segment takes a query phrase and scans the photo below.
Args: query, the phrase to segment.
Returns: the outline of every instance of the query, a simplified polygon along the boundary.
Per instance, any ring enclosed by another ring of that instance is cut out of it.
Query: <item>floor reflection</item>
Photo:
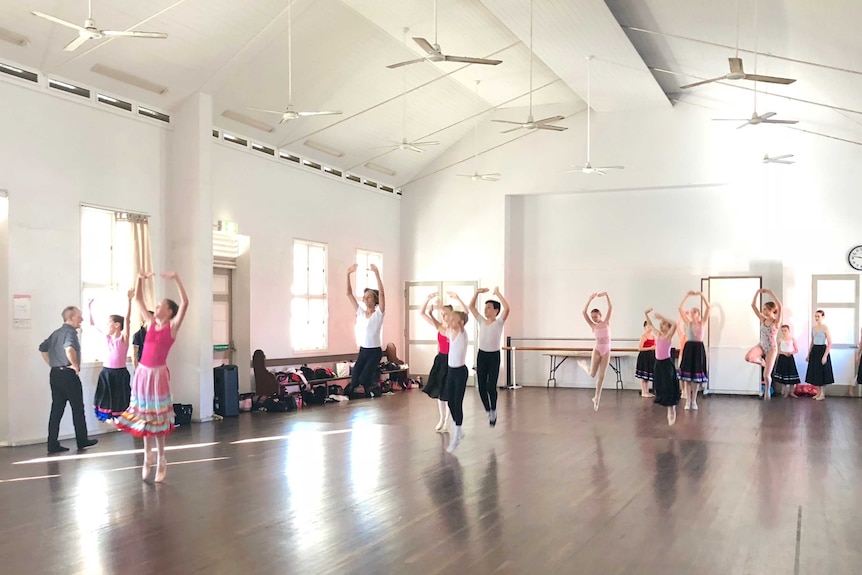
[[[456,541],[464,541],[468,539],[469,527],[464,501],[464,493],[462,467],[456,457],[446,452],[448,441],[447,434],[440,434],[440,442],[437,461],[423,472],[423,478],[430,497],[438,514],[439,523],[438,530],[451,536],[457,534]]]
[[[679,471],[678,456],[676,452],[675,440],[668,440],[663,451],[656,451],[655,462],[656,469],[653,484],[656,502],[663,512],[667,512],[673,506],[677,498]]]
[[[496,454],[493,450],[489,455],[480,484],[481,494],[478,503],[478,509],[482,525],[486,527],[483,536],[489,548],[497,545],[502,534],[501,520],[499,510],[499,499],[498,466]]]

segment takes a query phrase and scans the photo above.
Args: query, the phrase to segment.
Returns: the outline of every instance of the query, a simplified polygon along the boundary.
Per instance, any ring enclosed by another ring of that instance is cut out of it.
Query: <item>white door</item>
[[[710,277],[704,281],[712,308],[708,328],[709,392],[715,393],[760,395],[761,368],[757,365],[746,362],[744,358],[748,350],[759,342],[759,320],[752,310],[750,305],[754,293],[762,287],[762,279],[759,275],[749,277]]]

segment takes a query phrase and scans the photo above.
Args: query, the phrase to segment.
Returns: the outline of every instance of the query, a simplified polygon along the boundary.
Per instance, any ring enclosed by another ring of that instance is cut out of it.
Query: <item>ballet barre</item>
[[[549,347],[527,346],[522,347],[512,346],[507,346],[502,348],[507,351],[536,351],[547,352],[542,355],[549,357],[550,362],[548,379],[545,387],[550,387],[551,381],[556,388],[556,372],[568,358],[590,358],[592,353],[592,347]],[[621,366],[621,358],[638,352],[638,348],[619,348],[611,350],[610,354],[609,367],[614,371],[616,378],[615,384],[617,389],[623,389]],[[517,385],[514,361],[512,361],[512,385],[508,388],[513,389],[521,388]]]

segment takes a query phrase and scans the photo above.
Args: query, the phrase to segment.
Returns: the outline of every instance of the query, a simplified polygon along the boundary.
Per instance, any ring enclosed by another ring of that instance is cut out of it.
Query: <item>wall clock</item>
[[[848,254],[848,263],[853,269],[858,271],[862,271],[862,244],[851,249]]]

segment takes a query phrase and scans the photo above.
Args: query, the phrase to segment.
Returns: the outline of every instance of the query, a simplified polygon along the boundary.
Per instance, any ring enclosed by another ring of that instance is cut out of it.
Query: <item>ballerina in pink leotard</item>
[[[592,293],[583,310],[583,317],[590,326],[595,336],[595,346],[591,353],[591,360],[589,368],[590,377],[594,378],[598,375],[595,394],[593,400],[594,410],[598,410],[605,373],[609,363],[611,346],[609,323],[612,311],[612,305],[607,292]],[[588,312],[590,304],[597,297],[604,297],[607,301],[607,315],[603,320],[601,311],[595,308]]]

